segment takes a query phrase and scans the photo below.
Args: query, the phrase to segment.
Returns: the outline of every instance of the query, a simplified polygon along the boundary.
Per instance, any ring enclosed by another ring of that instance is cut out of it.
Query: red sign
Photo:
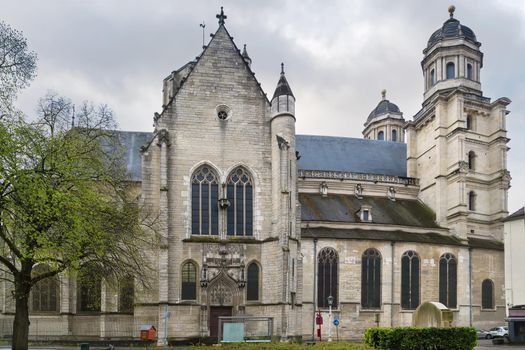
[[[323,323],[323,318],[321,314],[320,313],[319,311],[316,316],[316,325],[322,325]]]

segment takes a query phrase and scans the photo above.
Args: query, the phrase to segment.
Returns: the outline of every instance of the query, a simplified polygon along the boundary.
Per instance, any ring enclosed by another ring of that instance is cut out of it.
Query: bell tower
[[[436,220],[441,226],[450,228],[451,232],[463,238],[473,237],[502,239],[503,233],[501,219],[507,215],[507,191],[510,186],[510,175],[506,168],[507,142],[505,120],[508,113],[506,107],[511,101],[503,96],[494,101],[482,94],[480,76],[483,60],[483,55],[474,32],[454,17],[455,9],[453,5],[449,9],[449,18],[429,38],[421,65],[423,73],[425,90],[422,108],[405,127],[407,142],[407,176],[420,178],[420,198],[436,212]]]

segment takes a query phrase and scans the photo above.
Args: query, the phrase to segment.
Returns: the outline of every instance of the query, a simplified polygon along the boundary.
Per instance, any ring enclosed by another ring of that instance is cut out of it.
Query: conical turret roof
[[[285,76],[284,69],[284,65],[285,64],[281,63],[281,72],[279,80],[276,89],[272,98],[272,100],[277,97],[280,96],[287,95],[291,96],[295,98],[293,94]]]

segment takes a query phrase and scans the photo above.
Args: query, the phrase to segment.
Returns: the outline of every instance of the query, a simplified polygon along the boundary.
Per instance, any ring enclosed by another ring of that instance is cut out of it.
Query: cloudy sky
[[[247,43],[253,69],[266,92],[271,95],[277,82],[281,62],[285,61],[288,80],[297,99],[297,133],[360,137],[366,117],[379,101],[381,88],[388,89],[387,97],[399,106],[409,121],[422,104],[423,82],[420,64],[423,49],[429,37],[448,17],[447,9],[450,1],[333,0],[190,1],[168,0],[46,0],[22,1],[0,0],[0,19],[22,31],[39,57],[38,77],[18,100],[20,107],[29,114],[33,112],[37,99],[51,89],[79,103],[84,100],[108,104],[114,110],[121,130],[151,131],[153,113],[161,109],[162,78],[201,53],[202,33],[199,23],[205,22],[206,43],[218,26],[215,16],[222,4],[228,17],[225,24],[239,47]],[[510,148],[508,166],[513,179],[509,197],[509,210],[513,211],[524,205],[525,197],[525,2],[521,0],[455,0],[456,18],[474,30],[485,54],[482,81],[484,94],[494,99],[505,96],[512,100],[507,124]]]

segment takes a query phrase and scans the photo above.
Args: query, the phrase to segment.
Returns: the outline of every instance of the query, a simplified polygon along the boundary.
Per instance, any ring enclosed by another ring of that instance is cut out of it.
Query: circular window
[[[221,120],[226,120],[230,118],[231,116],[231,108],[226,105],[221,104],[216,107],[216,113],[217,117]]]

